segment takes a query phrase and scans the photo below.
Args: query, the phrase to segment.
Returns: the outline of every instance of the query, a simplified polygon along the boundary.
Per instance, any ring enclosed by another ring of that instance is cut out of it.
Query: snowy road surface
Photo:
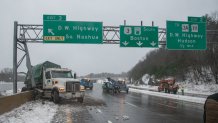
[[[0,116],[0,123],[64,123],[135,123],[164,123],[162,122],[171,123],[201,123],[203,118],[203,104],[199,103],[190,103],[190,102],[173,99],[166,98],[144,94],[145,93],[135,91],[128,94],[124,93],[117,94],[103,93],[100,84],[95,84],[93,90],[87,90],[85,99],[83,105],[75,101],[63,101],[58,105],[48,100],[40,100],[29,102],[14,110],[10,112],[4,114]]]

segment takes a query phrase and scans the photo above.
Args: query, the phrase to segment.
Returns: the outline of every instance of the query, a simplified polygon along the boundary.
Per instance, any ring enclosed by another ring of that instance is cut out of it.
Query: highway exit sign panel
[[[120,26],[120,47],[158,47],[158,27],[142,26]]]
[[[206,23],[192,22],[173,21],[167,21],[167,49],[174,50],[205,50],[206,48]]]
[[[71,21],[44,21],[43,28],[43,42],[46,43],[77,43],[96,44],[101,44],[103,41],[103,26],[102,22],[89,22]]]
[[[43,15],[43,21],[66,21],[66,15]]]
[[[189,22],[206,22],[206,18],[204,17],[193,17],[189,16],[188,19]]]

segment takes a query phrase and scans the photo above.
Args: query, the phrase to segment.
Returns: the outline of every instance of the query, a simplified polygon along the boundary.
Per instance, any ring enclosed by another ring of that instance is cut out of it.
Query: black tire
[[[58,102],[59,104],[60,100],[59,93],[56,91],[54,91],[52,95],[53,95],[52,98],[53,98],[53,102],[57,104]]]
[[[90,87],[90,90],[93,90],[93,87]]]
[[[29,90],[26,88],[28,87],[23,87],[21,91],[22,92]]]
[[[84,98],[83,97],[79,97],[78,99],[77,97],[77,101],[81,103],[83,103]]]

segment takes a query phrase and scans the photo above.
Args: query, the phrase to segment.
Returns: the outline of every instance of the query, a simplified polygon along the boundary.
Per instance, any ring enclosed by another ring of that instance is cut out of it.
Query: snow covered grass
[[[146,90],[142,90],[130,88],[129,90],[130,92],[134,92],[138,93],[147,94],[155,96],[163,97],[167,98],[180,100],[192,102],[197,103],[204,104],[206,99],[206,98],[193,97],[187,96],[179,95],[164,93],[150,91]]]
[[[37,100],[38,101],[34,101],[28,102],[10,112],[0,115],[0,123],[48,123],[51,121],[57,110],[58,106],[56,105],[52,102],[47,101]]]
[[[5,90],[1,92],[0,91],[0,95],[4,96],[8,96],[13,95],[13,90]],[[20,93],[21,91],[21,89],[17,89],[17,93]]]
[[[187,83],[183,85],[185,90],[185,92],[190,93],[199,94],[206,95],[210,95],[214,93],[218,93],[218,85],[216,84],[202,84],[196,85],[192,83]]]

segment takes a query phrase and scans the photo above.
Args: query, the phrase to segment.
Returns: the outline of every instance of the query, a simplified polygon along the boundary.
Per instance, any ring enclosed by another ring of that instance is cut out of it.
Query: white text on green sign
[[[56,21],[66,21],[66,15],[43,15],[43,21],[53,21],[51,20]]]
[[[158,47],[158,27],[142,26],[120,26],[120,47]]]
[[[102,26],[103,26],[102,22],[89,22],[71,21],[45,21],[43,27],[44,44],[45,43],[79,43],[98,44],[103,42],[103,35]]]
[[[206,49],[206,23],[187,22],[176,21],[167,21],[167,49],[172,49],[177,50],[175,49],[192,50],[202,50]]]
[[[206,17],[193,17],[189,16],[188,19],[189,22],[206,22]]]

